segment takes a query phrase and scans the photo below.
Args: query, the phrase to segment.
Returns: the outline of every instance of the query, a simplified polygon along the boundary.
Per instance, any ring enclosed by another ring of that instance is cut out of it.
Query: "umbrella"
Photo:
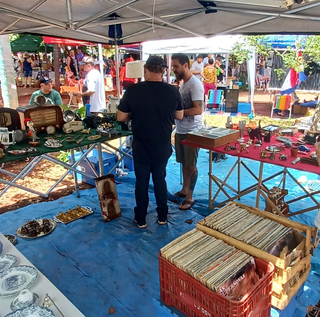
[[[39,50],[40,45],[43,41],[43,37],[34,35],[27,34],[11,42],[11,49],[13,53],[29,51],[27,52],[35,52]]]

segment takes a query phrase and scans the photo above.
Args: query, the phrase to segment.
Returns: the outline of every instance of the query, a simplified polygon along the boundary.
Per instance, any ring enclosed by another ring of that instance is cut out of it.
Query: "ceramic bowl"
[[[10,307],[12,311],[16,311],[16,310],[25,308],[30,306],[37,305],[38,305],[40,300],[38,295],[35,293],[33,293],[28,290],[24,290],[20,292],[20,293],[11,303]]]

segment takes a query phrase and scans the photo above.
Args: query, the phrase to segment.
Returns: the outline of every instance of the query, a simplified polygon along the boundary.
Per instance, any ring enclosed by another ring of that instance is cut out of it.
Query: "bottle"
[[[32,137],[32,142],[36,142],[37,140],[37,135],[36,130],[33,130]]]
[[[89,102],[88,100],[85,106],[86,108],[86,117],[89,116],[90,116],[90,110],[91,106]]]

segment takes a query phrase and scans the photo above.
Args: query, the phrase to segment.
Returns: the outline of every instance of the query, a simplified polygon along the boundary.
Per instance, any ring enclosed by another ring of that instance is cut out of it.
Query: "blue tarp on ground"
[[[117,190],[123,216],[106,224],[102,220],[96,189],[82,191],[79,199],[74,194],[55,201],[31,205],[0,216],[0,231],[4,234],[15,234],[18,227],[28,220],[43,218],[51,218],[59,212],[79,205],[89,206],[94,210],[94,214],[66,225],[61,224],[49,235],[36,239],[29,240],[18,238],[17,248],[43,273],[88,317],[107,317],[109,308],[113,306],[115,310],[114,316],[141,317],[160,316],[153,300],[160,301],[160,295],[158,265],[158,255],[160,248],[187,231],[193,229],[198,221],[211,212],[208,208],[208,152],[201,149],[198,162],[199,176],[195,191],[196,203],[192,210],[180,211],[175,197],[170,195],[168,224],[164,226],[157,225],[156,208],[152,185],[150,185],[150,205],[147,219],[148,229],[140,230],[133,221],[134,193],[134,175],[131,171],[128,176],[118,178]],[[317,249],[312,260],[312,270],[305,285],[303,294],[297,299],[297,305],[294,317],[304,316],[307,305],[316,303],[319,298],[320,267],[319,262],[320,255]],[[179,190],[180,168],[173,155],[168,164],[168,192],[173,193]],[[212,164],[215,174],[223,179],[236,159],[229,156],[227,160]],[[293,220],[312,225],[317,212],[313,211],[294,217]],[[240,201],[245,204],[255,206],[255,193],[251,193]],[[241,186],[247,186],[253,182],[248,172],[241,175]],[[317,179],[317,175],[291,170],[295,177],[306,175],[309,181]],[[290,195],[295,196],[299,186],[287,182],[287,186],[290,190]],[[246,159],[247,164],[258,174],[259,163]],[[267,175],[273,174],[279,168],[265,163]],[[298,201],[290,211],[297,211],[301,207],[306,205],[307,201]],[[188,219],[193,219],[192,225],[184,222]],[[259,207],[264,210],[264,204],[262,200]],[[223,195],[218,195],[218,201],[222,201]],[[281,175],[275,181],[280,182]],[[236,184],[236,177],[231,178]]]

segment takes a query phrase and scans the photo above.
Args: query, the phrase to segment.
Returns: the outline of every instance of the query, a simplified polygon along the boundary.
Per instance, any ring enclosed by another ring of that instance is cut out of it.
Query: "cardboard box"
[[[308,107],[303,107],[299,105],[295,104],[292,107],[292,114],[301,115],[306,115],[308,110]]]

